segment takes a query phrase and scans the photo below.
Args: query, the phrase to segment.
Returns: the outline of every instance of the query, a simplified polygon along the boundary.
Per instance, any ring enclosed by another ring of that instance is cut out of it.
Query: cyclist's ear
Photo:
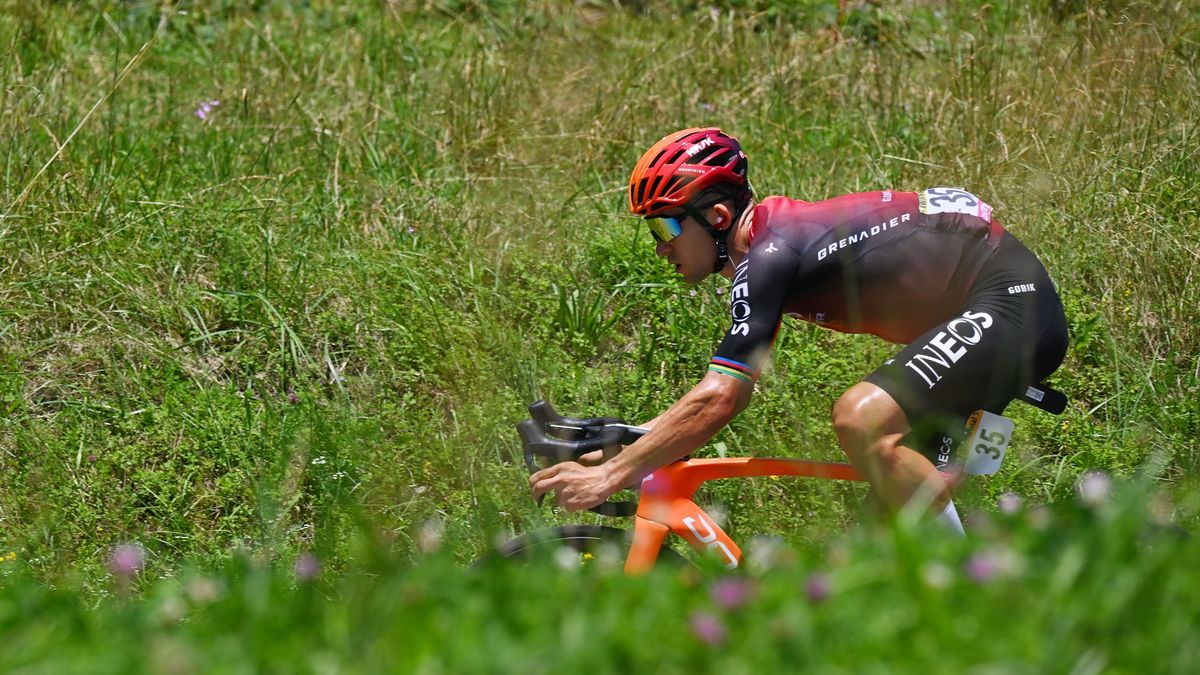
[[[732,224],[731,219],[731,212],[726,204],[722,203],[718,203],[712,207],[713,212],[712,221],[714,228],[721,230],[727,229]]]

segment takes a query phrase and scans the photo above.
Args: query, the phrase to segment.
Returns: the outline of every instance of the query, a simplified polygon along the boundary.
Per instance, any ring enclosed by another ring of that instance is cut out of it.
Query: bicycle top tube
[[[666,536],[670,533],[680,536],[698,551],[708,550],[717,554],[728,569],[739,567],[742,556],[740,547],[692,498],[699,485],[710,480],[759,476],[793,475],[828,479],[864,481],[864,477],[852,466],[844,463],[782,458],[713,458],[675,461],[660,468],[642,480],[640,498],[634,524],[634,533],[625,567],[626,573],[635,574],[645,572],[654,566]]]
[[[690,499],[701,484],[713,480],[762,476],[797,476],[837,480],[862,481],[866,480],[856,468],[847,463],[785,458],[721,458],[681,460],[662,466],[643,479],[640,486],[643,504],[649,499]]]

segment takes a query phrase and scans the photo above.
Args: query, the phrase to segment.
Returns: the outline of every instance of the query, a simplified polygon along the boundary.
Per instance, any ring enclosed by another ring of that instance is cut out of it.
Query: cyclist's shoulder
[[[782,196],[771,196],[763,199],[758,208],[765,222],[792,221],[817,222],[834,221],[839,222],[859,214],[892,208],[899,209],[910,208],[918,203],[918,192],[886,189],[873,191],[848,193],[830,197],[817,201],[808,201]]]
[[[805,229],[811,228],[813,221],[804,212],[813,203],[778,195],[773,195],[762,199],[754,209],[750,236],[752,245],[773,236],[793,237]]]
[[[916,205],[916,194],[885,190],[879,191],[844,194],[813,202],[781,196],[765,197],[756,208],[751,230],[751,242],[774,238],[784,240],[801,253],[819,239],[826,238],[838,228],[852,227],[864,222],[898,213]]]

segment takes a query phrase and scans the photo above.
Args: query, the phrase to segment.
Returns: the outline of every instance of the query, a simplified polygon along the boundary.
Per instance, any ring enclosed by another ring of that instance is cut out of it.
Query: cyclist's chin
[[[674,270],[681,278],[686,285],[694,285],[699,283],[704,277],[699,276],[696,270],[688,268],[682,265],[676,264]]]

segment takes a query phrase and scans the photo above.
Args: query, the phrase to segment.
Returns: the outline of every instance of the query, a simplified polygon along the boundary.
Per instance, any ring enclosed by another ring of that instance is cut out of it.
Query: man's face
[[[682,212],[666,214],[678,223],[679,234],[669,239],[663,239],[661,233],[669,232],[670,227],[656,227],[659,233],[655,234],[656,242],[655,253],[672,264],[687,284],[697,284],[711,274],[715,262],[716,250],[711,237],[695,219]]]

